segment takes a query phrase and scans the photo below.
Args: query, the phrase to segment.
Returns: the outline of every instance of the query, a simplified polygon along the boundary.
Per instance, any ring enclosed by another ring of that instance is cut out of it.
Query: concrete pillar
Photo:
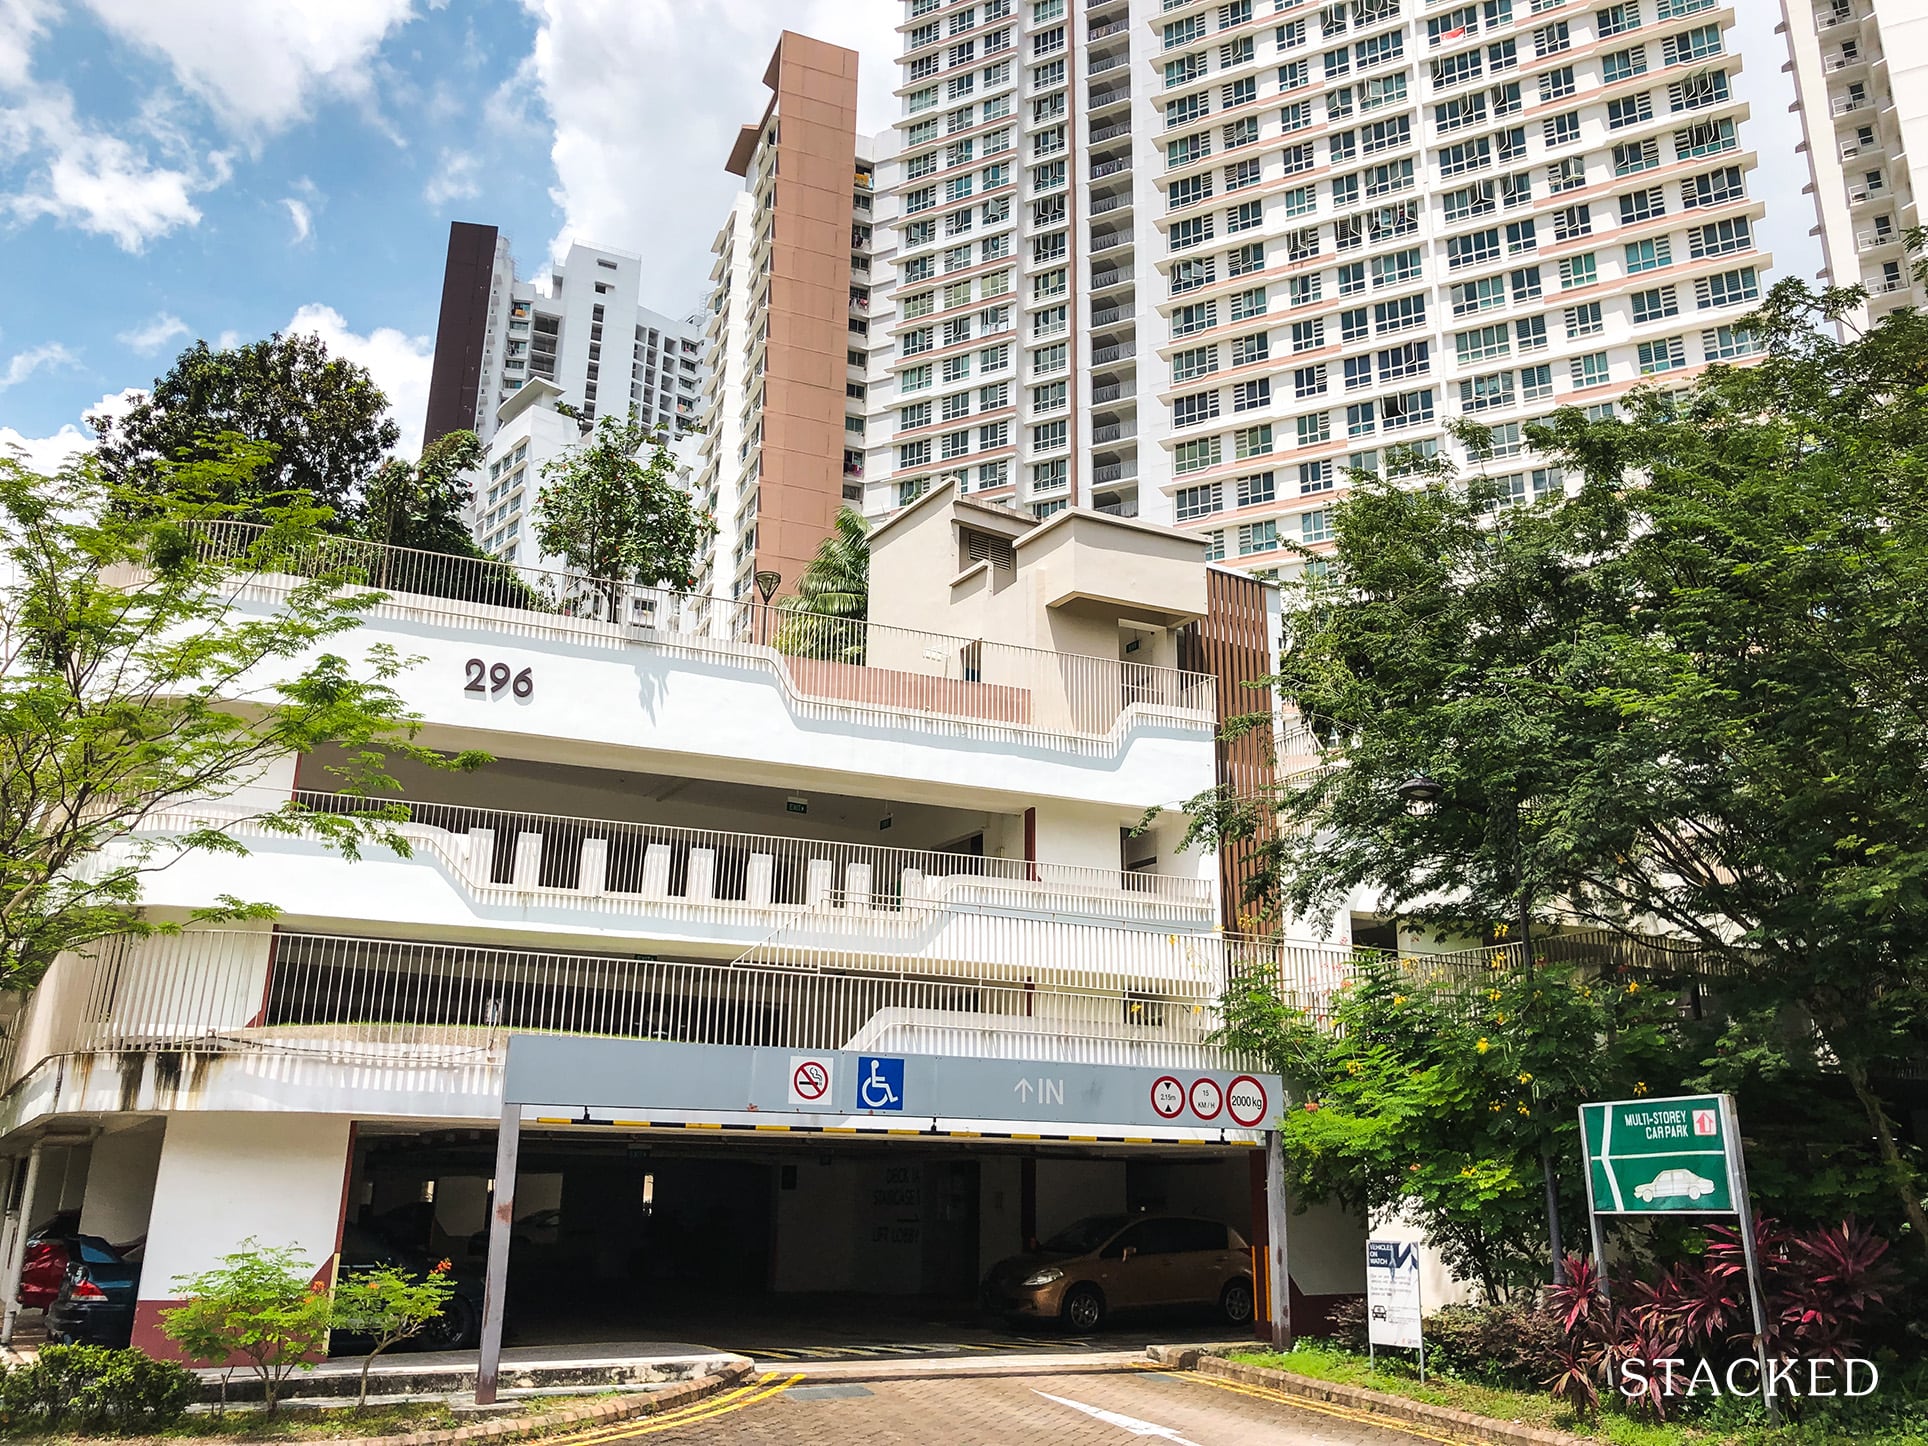
[[[486,828],[470,828],[468,835],[469,844],[468,857],[468,878],[473,885],[487,887],[492,883],[493,863],[495,848],[495,830]]]
[[[745,901],[753,906],[766,907],[771,904],[773,897],[773,856],[766,853],[752,853],[749,858],[746,873]]]
[[[845,867],[846,906],[852,909],[869,910],[872,900],[873,866],[865,862],[852,862]]]
[[[584,839],[579,856],[578,890],[586,895],[601,895],[607,891],[608,840],[599,838]]]
[[[692,848],[689,853],[685,898],[691,902],[710,902],[714,897],[715,850],[706,848]]]
[[[807,864],[805,905],[816,908],[828,900],[832,891],[834,872],[832,862],[827,859],[813,859]]]
[[[158,1120],[103,1134],[95,1140],[81,1208],[80,1231],[120,1245],[147,1234],[163,1145],[164,1125]]]
[[[667,844],[649,844],[645,850],[641,893],[644,898],[657,901],[667,900],[669,894],[671,850]]]
[[[540,833],[528,832],[518,832],[513,863],[512,884],[519,890],[531,890],[540,887],[541,869],[544,839]]]
[[[133,1332],[133,1344],[155,1356],[178,1360],[179,1352],[161,1330],[162,1312],[180,1303],[174,1280],[212,1268],[251,1237],[261,1245],[295,1247],[319,1279],[329,1279],[343,1221],[351,1146],[351,1122],[342,1116],[284,1113],[181,1112],[169,1116],[157,1172]]]

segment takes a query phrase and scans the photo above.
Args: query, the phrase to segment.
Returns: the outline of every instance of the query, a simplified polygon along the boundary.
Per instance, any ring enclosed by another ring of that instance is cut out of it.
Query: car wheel
[[[1252,1322],[1254,1311],[1254,1301],[1251,1281],[1241,1278],[1227,1284],[1221,1293],[1219,1303],[1221,1312],[1225,1320],[1232,1325],[1244,1325]]]
[[[1062,1308],[1063,1319],[1078,1330],[1089,1330],[1096,1328],[1104,1319],[1106,1308],[1102,1292],[1095,1285],[1083,1284],[1073,1288],[1065,1297]]]
[[[452,1295],[444,1304],[441,1314],[429,1323],[416,1338],[418,1349],[426,1351],[446,1351],[459,1350],[474,1344],[478,1338],[477,1327],[479,1323],[476,1310],[472,1303],[460,1295]]]

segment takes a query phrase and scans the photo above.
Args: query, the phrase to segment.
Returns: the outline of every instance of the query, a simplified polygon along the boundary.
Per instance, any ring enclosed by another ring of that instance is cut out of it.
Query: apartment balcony
[[[1128,51],[1120,50],[1108,54],[1091,56],[1087,68],[1087,74],[1093,78],[1126,68],[1131,63]]]
[[[1852,183],[1847,188],[1847,198],[1850,206],[1858,206],[1874,202],[1885,202],[1894,194],[1886,184]]]
[[[1129,19],[1125,16],[1121,15],[1114,18],[1091,21],[1087,34],[1087,42],[1094,42],[1125,33],[1129,28]]]
[[[1091,441],[1093,445],[1103,445],[1135,438],[1137,434],[1136,421],[1125,420],[1094,425],[1091,431]]]
[[[1138,474],[1138,466],[1135,457],[1121,461],[1097,464],[1093,469],[1093,484],[1099,486],[1109,485],[1131,480],[1135,480]]]
[[[1122,382],[1112,381],[1094,385],[1091,390],[1091,403],[1095,406],[1103,405],[1118,401],[1126,393]]]
[[[1119,322],[1128,321],[1135,321],[1136,314],[1135,309],[1128,305],[1110,305],[1092,308],[1089,318],[1089,326],[1093,329],[1103,328]]]
[[[1135,340],[1118,342],[1094,348],[1091,354],[1090,363],[1094,368],[1134,358],[1137,350]]]
[[[1091,232],[1087,248],[1091,254],[1096,255],[1131,244],[1133,238],[1130,230],[1115,230],[1117,231]]]
[[[1132,209],[1133,197],[1129,190],[1114,194],[1094,197],[1089,204],[1088,213],[1093,217],[1110,214],[1117,211]]]
[[[1121,105],[1128,105],[1131,93],[1128,84],[1113,88],[1100,90],[1094,89],[1088,93],[1088,112],[1093,116]]]
[[[1875,107],[1872,98],[1865,96],[1837,96],[1832,99],[1830,105],[1830,114],[1836,118],[1871,110]]]
[[[1132,157],[1127,155],[1104,159],[1097,159],[1092,162],[1089,175],[1090,180],[1095,181],[1127,172],[1132,168]]]
[[[1837,2],[1817,9],[1815,15],[1817,30],[1823,32],[1847,25],[1858,24],[1863,17],[1853,4],[1838,0]]]
[[[1126,265],[1112,264],[1102,268],[1094,266],[1091,281],[1091,290],[1095,293],[1132,284],[1134,277],[1133,267]]]
[[[1858,232],[1856,238],[1856,250],[1864,252],[1901,244],[1905,236],[1898,228],[1885,231],[1869,229]]]

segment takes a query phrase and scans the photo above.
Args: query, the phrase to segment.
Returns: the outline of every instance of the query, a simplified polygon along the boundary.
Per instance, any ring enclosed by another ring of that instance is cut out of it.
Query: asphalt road
[[[884,1443],[996,1443],[1048,1443],[1052,1446],[1130,1446],[1135,1441],[1169,1442],[1174,1446],[1412,1446],[1417,1441],[1452,1443],[1446,1435],[1396,1430],[1338,1408],[1299,1403],[1267,1392],[1188,1373],[1140,1369],[1100,1374],[1032,1374],[940,1379],[894,1377],[863,1382],[813,1382],[806,1376],[771,1371],[741,1390],[660,1418],[592,1433],[586,1440],[604,1442],[659,1435],[667,1446],[728,1442],[736,1446],[880,1446]]]

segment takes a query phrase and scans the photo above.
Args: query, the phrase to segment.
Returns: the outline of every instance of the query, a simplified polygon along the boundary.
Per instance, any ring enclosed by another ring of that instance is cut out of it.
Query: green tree
[[[264,1247],[252,1236],[211,1270],[175,1278],[172,1287],[185,1304],[162,1313],[162,1330],[189,1359],[213,1366],[228,1366],[238,1355],[261,1382],[267,1412],[275,1412],[284,1386],[297,1370],[312,1370],[324,1352],[334,1307],[330,1294],[295,1247]]]
[[[1322,916],[1361,886],[1377,891],[1389,910],[1447,929],[1481,933],[1519,911],[1636,934],[1658,927],[1688,939],[1737,978],[1720,1055],[1809,1071],[1823,1065],[1851,1088],[1884,1165],[1892,1201],[1928,1250],[1920,1161],[1901,1141],[1881,1082],[1922,1058],[1928,1031],[1928,728],[1928,340],[1928,317],[1906,310],[1843,342],[1832,327],[1857,296],[1782,283],[1753,325],[1764,354],[1756,366],[1712,368],[1684,390],[1635,393],[1615,418],[1566,413],[1529,436],[1572,471],[1578,490],[1525,505],[1499,480],[1434,473],[1415,488],[1361,478],[1335,512],[1334,573],[1307,586],[1287,620],[1279,692],[1324,743],[1324,762],[1262,799],[1200,799],[1199,833],[1236,834],[1273,806],[1285,824],[1265,842],[1256,895],[1296,914]],[[1413,817],[1398,784],[1423,770],[1443,791],[1437,807]]]
[[[584,443],[545,464],[538,502],[536,542],[543,553],[562,558],[569,569],[595,581],[594,599],[613,617],[624,585],[687,587],[693,584],[699,551],[715,530],[714,519],[696,509],[687,491],[679,484],[677,463],[665,431],[652,432],[635,414],[626,417],[604,416]]]
[[[361,489],[350,524],[355,537],[388,546],[465,556],[480,556],[465,517],[471,494],[463,475],[481,466],[485,452],[474,432],[458,430],[430,443],[413,466],[393,457],[379,466]]]
[[[1253,972],[1237,979],[1226,996],[1223,1042],[1281,1072],[1299,1101],[1279,1121],[1295,1195],[1337,1199],[1371,1217],[1406,1211],[1461,1276],[1479,1281],[1489,1299],[1503,1300],[1547,1277],[1541,1148],[1578,1154],[1576,1108],[1585,1099],[1666,1092],[1676,1081],[1664,1074],[1680,1057],[1669,996],[1631,980],[1606,984],[1552,968],[1529,980],[1514,970],[1488,970],[1489,978],[1441,979],[1419,973],[1419,962],[1366,954],[1322,1020],[1283,996],[1272,978]],[[1568,1212],[1584,1209],[1577,1177],[1565,1192]]]
[[[314,565],[328,553],[317,508],[266,508],[262,533],[219,534],[224,509],[191,498],[248,493],[248,474],[270,463],[266,446],[231,438],[218,456],[164,467],[166,486],[137,509],[83,456],[50,478],[0,459],[0,907],[0,989],[30,988],[58,953],[109,935],[163,929],[136,916],[143,876],[190,851],[247,852],[233,825],[244,820],[276,832],[312,835],[351,857],[370,839],[407,852],[386,760],[395,754],[437,767],[474,768],[487,756],[468,752],[448,760],[413,743],[417,723],[393,685],[408,663],[385,645],[370,645],[356,663],[339,649],[378,597],[350,573]],[[289,801],[247,804],[245,790],[273,761],[327,746],[341,750],[330,781],[337,792],[372,798],[375,806],[353,813],[308,811]],[[270,604],[237,606],[234,600],[262,575],[312,572]],[[229,898],[195,916],[203,920],[269,916],[268,905]],[[214,799],[228,800],[223,813],[197,816],[195,809]]]
[[[118,418],[90,417],[99,439],[97,454],[104,478],[134,501],[172,484],[179,476],[167,463],[220,460],[227,451],[221,435],[235,433],[271,448],[258,467],[230,472],[222,479],[230,491],[217,498],[246,520],[260,520],[265,509],[289,503],[297,492],[344,520],[350,515],[356,489],[399,441],[400,430],[389,415],[389,400],[362,366],[330,354],[318,336],[277,334],[236,348],[213,348],[204,340],[183,351],[145,399]]]
[[[797,580],[796,591],[777,600],[782,615],[773,644],[785,654],[860,664],[864,661],[869,579],[869,522],[857,510],[843,505],[835,516],[833,532],[825,538]]]
[[[369,1371],[378,1355],[394,1345],[416,1337],[442,1313],[455,1288],[448,1275],[451,1263],[444,1259],[419,1278],[396,1266],[381,1266],[353,1272],[336,1285],[332,1323],[335,1330],[369,1339],[372,1343],[360,1370],[357,1411],[365,1407]]]

